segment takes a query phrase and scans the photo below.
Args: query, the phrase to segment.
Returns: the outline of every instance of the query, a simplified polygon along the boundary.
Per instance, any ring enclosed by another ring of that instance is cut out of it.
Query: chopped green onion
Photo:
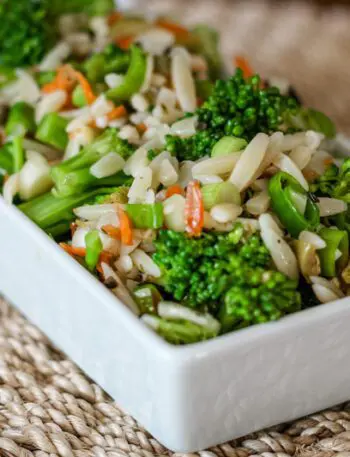
[[[13,166],[12,143],[5,143],[0,149],[0,170],[3,170],[3,174],[7,174],[11,175],[14,171]]]
[[[13,162],[13,169],[14,173],[19,172],[23,166],[25,158],[24,159],[23,138],[22,136],[17,136],[13,138],[11,152],[12,150]]]
[[[103,248],[102,242],[98,230],[94,230],[87,233],[85,237],[86,250],[85,261],[90,271],[94,271],[99,260],[99,258]]]
[[[336,134],[336,128],[334,124],[328,116],[321,112],[313,109],[307,109],[308,123],[308,128],[322,133],[329,138],[333,138]]]
[[[83,107],[87,105],[87,101],[85,95],[85,94],[80,84],[76,86],[77,87],[73,90],[72,97],[72,102],[74,106],[79,108]]]
[[[214,157],[225,155],[229,154],[229,153],[241,151],[243,149],[247,146],[247,142],[245,139],[232,136],[224,136],[215,144],[211,152],[211,156]]]
[[[66,128],[69,122],[69,121],[56,113],[49,113],[44,116],[39,125],[35,135],[36,139],[52,146],[60,150],[64,150],[68,143],[68,136],[66,132]]]
[[[233,183],[226,181],[226,182],[204,185],[201,189],[203,202],[205,210],[210,210],[214,206],[218,204],[225,203],[233,203],[239,205],[241,204],[241,199],[239,191]]]
[[[156,286],[152,284],[146,284],[139,286],[135,289],[133,293],[137,304],[142,315],[143,314],[157,314],[157,307],[158,303],[162,300],[162,297],[158,290]]]
[[[160,203],[153,204],[128,204],[124,207],[134,227],[140,229],[157,229],[163,227],[163,205]]]
[[[318,251],[321,264],[321,270],[322,276],[329,277],[334,277],[346,267],[349,257],[349,242],[348,233],[345,231],[323,227],[319,232],[319,234],[327,244],[325,248]],[[336,257],[338,249],[341,253],[341,257],[337,259]]]
[[[23,135],[23,136],[27,133],[34,133],[36,126],[34,118],[34,110],[32,106],[24,102],[17,102],[11,107],[5,127],[6,134],[9,135]]]
[[[134,93],[138,92],[144,82],[145,77],[147,68],[147,59],[145,53],[138,47],[132,44],[131,48],[130,63],[129,67],[122,84],[114,88],[110,89],[107,93],[107,97],[115,102],[119,102],[128,101]]]
[[[48,84],[50,83],[54,80],[56,76],[56,72],[54,71],[41,71],[37,73],[36,72],[35,77],[36,81],[40,87],[45,86],[43,85]]]

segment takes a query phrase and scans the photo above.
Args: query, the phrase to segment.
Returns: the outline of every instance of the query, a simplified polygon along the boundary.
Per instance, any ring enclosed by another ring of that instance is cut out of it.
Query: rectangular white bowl
[[[280,422],[287,421],[346,400],[350,398],[350,298],[298,313],[274,323],[253,327],[226,335],[213,340],[185,347],[172,347],[151,332],[101,284],[65,253],[43,232],[15,208],[7,206],[0,196],[0,291],[40,328],[92,378],[108,392],[122,408],[131,414],[164,445],[175,451],[196,451]]]

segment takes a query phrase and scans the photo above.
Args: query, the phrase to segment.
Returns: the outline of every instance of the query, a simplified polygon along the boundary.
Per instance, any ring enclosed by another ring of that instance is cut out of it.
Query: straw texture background
[[[63,354],[56,350],[39,330],[33,326],[7,303],[0,299],[0,457],[135,457],[172,456],[171,452],[165,449],[136,423],[134,419],[120,411],[114,402],[96,385],[92,382]],[[342,7],[322,8],[301,3],[277,4],[247,1],[235,4],[222,0],[200,0],[167,2],[163,0],[152,0],[146,5],[163,13],[176,9],[181,20],[188,23],[203,20],[219,27],[222,34],[222,48],[226,57],[239,53],[247,55],[256,70],[266,75],[287,76],[301,94],[307,104],[323,110],[334,118],[340,130],[350,135],[349,113],[350,109],[350,12]],[[350,457],[350,405],[342,405],[297,421],[196,454],[190,457],[246,457],[250,456],[279,457],[301,456],[306,457]],[[146,6],[145,2],[134,1],[134,6]]]

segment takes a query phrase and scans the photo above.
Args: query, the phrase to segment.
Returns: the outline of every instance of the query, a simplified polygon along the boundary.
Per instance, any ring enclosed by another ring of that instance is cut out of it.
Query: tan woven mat
[[[85,376],[68,358],[53,347],[43,334],[0,298],[0,457],[104,457],[172,455],[138,425],[132,417],[125,415],[105,393]],[[333,117],[341,130],[350,134],[349,114],[350,110],[350,11],[337,7],[325,9],[300,3],[278,4],[245,1],[236,4],[222,0],[176,0],[172,2],[153,0],[146,4],[163,13],[173,10],[175,5],[181,19],[186,22],[206,21],[221,29],[222,47],[226,58],[237,52],[247,54],[256,70],[266,75],[285,76],[292,82],[307,103],[326,112]],[[312,456],[329,457],[337,454],[341,457],[350,457],[350,406],[344,405],[292,423],[202,452],[201,457],[246,457],[260,454],[264,457]],[[145,5],[135,0],[134,6]]]

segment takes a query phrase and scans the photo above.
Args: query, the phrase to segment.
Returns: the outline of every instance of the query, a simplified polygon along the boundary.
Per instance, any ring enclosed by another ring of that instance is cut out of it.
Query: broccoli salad
[[[0,190],[6,202],[15,205],[102,283],[148,326],[170,343],[185,344],[201,341],[248,326],[273,321],[299,310],[336,300],[348,294],[350,281],[349,250],[350,215],[347,204],[350,200],[350,160],[336,159],[328,150],[336,131],[333,123],[325,114],[302,105],[292,88],[284,82],[277,87],[272,79],[262,78],[255,74],[244,57],[233,58],[235,69],[230,76],[225,72],[218,49],[218,33],[204,24],[186,28],[169,17],[147,18],[114,10],[114,2],[107,0],[72,1],[4,0],[0,6],[0,111],[1,115]]]

